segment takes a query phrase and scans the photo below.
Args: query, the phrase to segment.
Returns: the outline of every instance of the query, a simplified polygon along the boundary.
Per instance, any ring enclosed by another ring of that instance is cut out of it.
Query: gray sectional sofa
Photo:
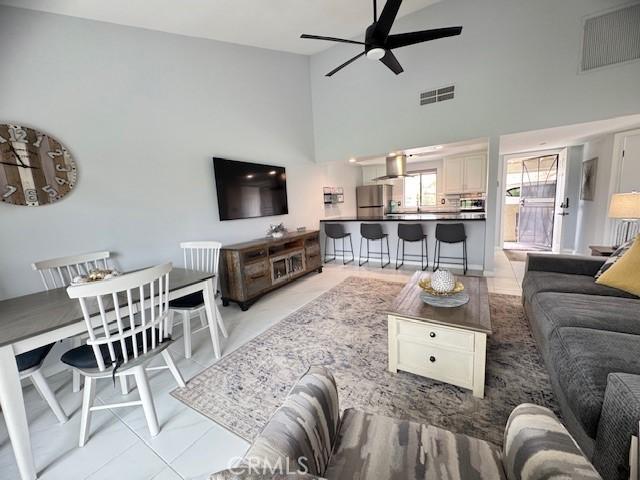
[[[533,333],[547,368],[556,397],[560,405],[565,425],[605,479],[625,480],[629,478],[629,454],[632,435],[637,435],[640,416],[640,298],[622,291],[596,284],[594,278],[605,258],[536,254],[529,254],[523,285],[523,305]]]

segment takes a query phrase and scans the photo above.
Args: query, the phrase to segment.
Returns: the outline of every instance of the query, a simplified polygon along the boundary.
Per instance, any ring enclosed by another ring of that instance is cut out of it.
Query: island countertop
[[[427,221],[486,221],[486,214],[477,212],[445,212],[439,213],[435,212],[433,213],[410,213],[388,214],[382,216],[370,217],[364,217],[348,216],[328,218],[320,220],[320,222],[365,222],[388,221],[416,221],[420,222]]]

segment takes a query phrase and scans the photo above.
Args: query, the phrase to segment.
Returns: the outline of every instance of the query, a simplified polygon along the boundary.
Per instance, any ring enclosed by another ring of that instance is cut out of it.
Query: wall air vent
[[[420,93],[420,105],[426,105],[447,100],[453,99],[455,94],[455,86],[453,85],[438,88]]]
[[[640,59],[640,3],[634,3],[633,5],[587,18],[584,25],[582,59],[580,70],[584,72],[607,66]]]

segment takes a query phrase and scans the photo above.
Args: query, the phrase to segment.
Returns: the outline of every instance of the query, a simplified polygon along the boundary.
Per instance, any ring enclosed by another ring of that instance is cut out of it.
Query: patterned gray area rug
[[[501,446],[503,430],[511,410],[520,403],[530,402],[557,410],[547,375],[538,353],[518,296],[490,295],[493,334],[488,341],[485,399],[474,398],[470,391],[403,372],[393,374],[387,371],[387,332],[386,317],[382,312],[404,285],[375,279],[349,277],[342,283],[317,298],[190,380],[185,388],[172,391],[173,396],[248,441],[252,441],[285,397],[291,387],[310,365],[324,365],[332,371],[338,384],[341,409],[353,407],[369,412],[427,423],[487,440]]]

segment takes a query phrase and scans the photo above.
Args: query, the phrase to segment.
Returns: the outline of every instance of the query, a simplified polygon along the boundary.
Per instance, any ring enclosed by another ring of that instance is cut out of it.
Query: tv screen
[[[220,220],[228,220],[259,217],[281,215],[287,214],[288,210],[286,186],[286,168],[274,166],[243,162],[213,157]]]

